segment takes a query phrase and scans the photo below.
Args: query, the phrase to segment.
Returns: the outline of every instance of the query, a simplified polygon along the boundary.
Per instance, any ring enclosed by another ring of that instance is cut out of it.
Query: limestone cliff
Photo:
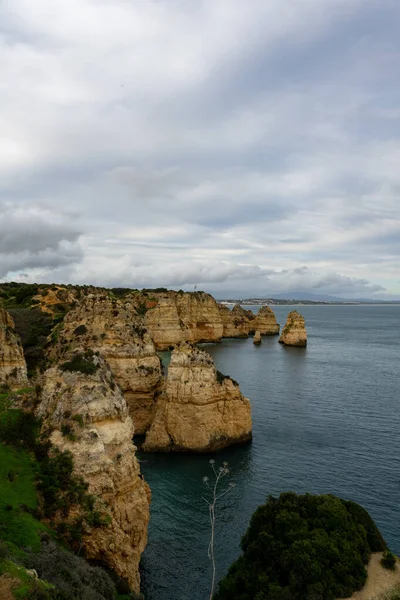
[[[58,348],[63,354],[63,349],[78,350],[92,349],[106,360],[123,392],[129,408],[130,414],[134,421],[136,433],[145,433],[153,420],[157,400],[163,381],[160,360],[156,353],[152,340],[143,325],[143,318],[138,315],[130,302],[112,298],[105,293],[88,294],[65,318],[63,326],[60,330]]]
[[[304,318],[295,310],[288,314],[286,322],[279,340],[280,343],[290,346],[305,347],[307,344],[307,335]]]
[[[69,450],[73,456],[76,473],[82,476],[89,485],[88,492],[94,496],[101,507],[109,516],[110,524],[92,528],[84,534],[84,550],[88,558],[101,561],[129,582],[135,592],[139,591],[140,583],[138,568],[141,555],[146,545],[149,516],[149,488],[142,478],[132,439],[134,429],[125,400],[120,389],[115,383],[109,367],[101,358],[93,355],[90,360],[95,372],[90,374],[53,367],[47,370],[42,377],[42,390],[41,401],[37,409],[37,415],[43,419],[43,429],[49,431],[52,444],[62,450]]]
[[[186,293],[182,292],[167,292],[156,295],[158,304],[145,313],[145,324],[157,348],[161,350],[170,348],[184,341],[195,343],[220,341],[223,335],[223,325],[217,302],[212,296],[203,292]]]
[[[27,384],[27,371],[26,364],[22,347],[19,337],[14,332],[14,322],[10,314],[0,306],[0,385],[6,385],[12,388],[20,388]]]
[[[243,397],[237,383],[217,371],[209,354],[184,342],[172,352],[164,394],[160,397],[154,421],[146,436],[144,451],[173,451],[206,452],[251,439],[252,432],[251,409],[249,400]]]
[[[247,311],[237,304],[231,311],[226,305],[219,304],[218,306],[223,324],[223,338],[244,338],[248,337],[249,329],[249,321],[250,321],[248,313],[252,311]],[[254,318],[253,312],[252,314]]]
[[[261,306],[255,318],[251,323],[251,328],[250,333],[254,330],[259,330],[261,335],[267,336],[278,335],[280,327],[276,320],[275,314],[270,307],[266,306]]]

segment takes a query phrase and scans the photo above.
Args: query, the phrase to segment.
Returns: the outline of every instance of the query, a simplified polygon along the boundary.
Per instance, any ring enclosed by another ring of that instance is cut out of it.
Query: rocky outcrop
[[[255,330],[259,330],[261,335],[267,336],[278,335],[280,327],[276,320],[275,314],[270,307],[266,306],[262,306],[259,310],[254,319],[251,323],[251,327]]]
[[[223,338],[247,338],[250,327],[250,322],[254,319],[255,315],[250,311],[245,310],[237,303],[232,310],[225,306],[220,304],[219,307],[220,314],[223,322]]]
[[[254,335],[253,340],[254,345],[261,345],[262,341],[261,334],[259,330],[257,330]]]
[[[0,385],[5,385],[13,389],[20,388],[27,384],[27,369],[23,351],[20,339],[14,332],[14,322],[10,314],[0,306]]]
[[[143,317],[137,314],[131,302],[115,299],[104,293],[90,294],[66,315],[63,326],[60,330],[58,347],[62,356],[63,349],[82,351],[89,349],[99,353],[106,361],[110,367],[116,380],[123,392],[129,408],[130,414],[134,421],[136,434],[146,433],[154,417],[157,400],[163,381],[160,360],[155,351],[154,343],[143,325]]]
[[[141,555],[146,545],[149,516],[149,488],[141,476],[132,439],[134,429],[125,400],[107,364],[99,357],[93,356],[85,362],[92,364],[94,372],[90,374],[53,367],[44,372],[41,383],[42,387],[41,401],[37,409],[37,415],[43,419],[43,428],[50,433],[50,440],[55,447],[72,452],[76,473],[82,476],[89,485],[88,492],[93,495],[102,511],[107,513],[110,523],[87,531],[84,536],[84,548],[87,558],[100,561],[128,581],[134,591],[139,592],[140,580],[138,568]]]
[[[147,310],[144,322],[155,344],[157,349],[163,350],[171,348],[184,341],[195,343],[220,341],[223,336],[223,325],[217,302],[212,296],[203,292],[166,292],[157,295],[157,303],[155,307]]]
[[[146,436],[144,451],[164,451],[209,452],[233,444],[250,440],[252,433],[251,409],[249,400],[243,397],[237,383],[230,378],[223,375],[216,370],[211,355],[184,342],[172,352],[165,390],[159,401],[154,421]]]
[[[295,310],[289,313],[279,341],[281,343],[285,345],[291,346],[304,347],[307,345],[307,335],[304,318]]]

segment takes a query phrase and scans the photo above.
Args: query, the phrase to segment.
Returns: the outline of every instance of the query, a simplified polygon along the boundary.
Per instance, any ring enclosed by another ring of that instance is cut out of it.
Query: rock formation
[[[261,334],[259,330],[257,330],[254,335],[253,341],[254,345],[261,345],[262,341],[261,336]]]
[[[41,401],[37,409],[37,415],[43,419],[43,428],[49,431],[52,444],[62,450],[69,450],[73,456],[76,473],[82,476],[89,485],[88,492],[94,496],[98,504],[109,516],[111,524],[93,528],[84,535],[84,549],[88,559],[99,560],[128,581],[134,591],[139,592],[140,582],[138,567],[141,555],[146,545],[149,516],[149,488],[141,476],[132,439],[134,429],[125,400],[120,389],[115,383],[109,367],[100,357],[93,356],[87,361],[94,366],[94,372],[90,374],[53,367],[47,370],[42,377],[42,390]]]
[[[82,351],[89,349],[99,353],[107,362],[123,392],[133,419],[136,433],[141,434],[145,433],[153,420],[158,396],[163,382],[160,360],[156,353],[152,340],[143,325],[143,317],[139,316],[130,302],[114,299],[105,293],[88,294],[65,318],[63,326],[60,330],[58,349],[64,349]]]
[[[154,421],[146,436],[144,451],[174,451],[207,452],[251,439],[252,432],[251,409],[249,400],[243,397],[237,383],[217,371],[210,355],[204,351],[198,349],[184,342],[172,352],[171,361],[169,365],[165,391],[159,400]]]
[[[230,337],[235,338],[247,338],[250,328],[250,322],[254,319],[255,315],[250,311],[245,310],[237,303],[232,310],[225,306],[220,304],[219,307],[220,314],[223,322],[223,337],[228,338]]]
[[[147,310],[144,322],[158,350],[168,349],[184,341],[195,343],[220,341],[223,335],[223,325],[217,302],[212,296],[203,292],[186,293],[182,292],[167,292],[156,295],[157,303],[155,307]]]
[[[305,347],[307,344],[307,334],[305,326],[305,321],[303,317],[295,310],[288,314],[286,322],[279,340],[280,343],[290,346]]]
[[[277,323],[275,315],[271,308],[267,306],[262,306],[259,310],[255,317],[254,321],[252,321],[251,325],[255,330],[259,330],[261,335],[270,336],[279,334],[279,324]]]
[[[0,306],[0,385],[5,385],[14,389],[22,387],[27,384],[27,368],[21,343],[19,338],[14,332],[14,322],[10,314]]]

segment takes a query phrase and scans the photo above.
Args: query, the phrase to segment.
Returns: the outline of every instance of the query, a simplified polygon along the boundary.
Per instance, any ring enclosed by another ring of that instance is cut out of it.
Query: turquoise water
[[[357,501],[369,510],[393,551],[400,553],[400,306],[302,306],[297,309],[306,319],[309,343],[306,349],[282,347],[276,337],[264,338],[261,347],[254,346],[251,340],[225,340],[220,344],[203,346],[214,358],[217,368],[239,381],[242,392],[252,401],[254,442],[246,446],[230,448],[213,456],[217,463],[228,461],[231,472],[229,479],[236,485],[218,506],[216,550],[218,576],[222,577],[231,563],[240,553],[239,543],[254,510],[270,494],[276,495],[283,491],[331,493]],[[210,475],[209,456],[152,455],[141,455],[143,472],[151,487],[153,496],[148,545],[142,560],[142,577],[146,600],[203,600],[209,597],[210,563],[207,554],[210,530],[207,507],[202,498],[205,491],[202,476]],[[283,325],[287,314],[293,307],[273,307],[278,320]]]

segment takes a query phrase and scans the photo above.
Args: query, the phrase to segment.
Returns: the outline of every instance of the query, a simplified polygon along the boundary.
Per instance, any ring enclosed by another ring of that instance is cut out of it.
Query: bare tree
[[[212,600],[214,594],[216,573],[216,567],[214,550],[215,534],[216,508],[217,502],[233,488],[235,484],[231,482],[223,492],[218,489],[222,479],[229,475],[228,462],[223,462],[221,466],[217,469],[215,465],[215,461],[212,458],[209,462],[213,472],[213,481],[210,481],[209,477],[205,476],[203,478],[203,482],[211,492],[211,497],[208,499],[203,497],[209,508],[209,513],[211,528],[211,537],[208,549],[208,555],[212,563],[212,577],[210,594],[209,598]]]

